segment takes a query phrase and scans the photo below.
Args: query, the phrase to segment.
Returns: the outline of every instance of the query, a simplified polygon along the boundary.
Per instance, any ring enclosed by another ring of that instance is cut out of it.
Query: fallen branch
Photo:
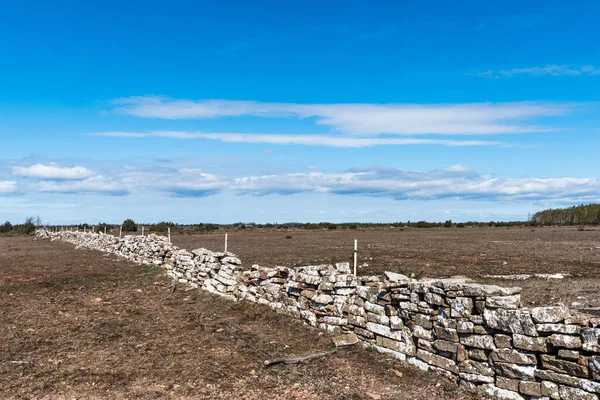
[[[332,354],[337,350],[332,350],[332,351],[317,353],[304,356],[297,356],[278,358],[264,361],[265,366],[268,366],[281,363],[286,364],[291,364],[300,363],[309,360],[326,356]]]

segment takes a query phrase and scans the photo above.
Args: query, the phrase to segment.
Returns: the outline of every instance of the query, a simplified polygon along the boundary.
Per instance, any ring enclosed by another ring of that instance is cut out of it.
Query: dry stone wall
[[[256,265],[244,270],[241,260],[231,253],[214,252],[201,248],[190,252],[169,244],[167,239],[156,235],[115,237],[96,233],[70,232],[53,233],[39,229],[37,236],[70,242],[79,246],[112,253],[140,263],[162,266],[172,276],[178,280],[236,301],[245,300],[265,305],[280,313],[332,332],[354,334],[365,343],[425,370],[432,370],[447,376],[469,390],[501,399],[528,399],[597,400],[600,394],[600,318],[575,313],[562,305],[527,309],[520,306],[520,289],[477,284],[464,279],[417,280],[389,271],[382,276],[353,276],[348,263],[291,268],[283,267],[266,268]]]

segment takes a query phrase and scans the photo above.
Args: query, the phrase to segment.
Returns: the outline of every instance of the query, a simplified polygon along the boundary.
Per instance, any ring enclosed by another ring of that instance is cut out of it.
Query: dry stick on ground
[[[268,366],[281,363],[287,364],[291,364],[300,363],[309,360],[326,356],[336,352],[336,350],[331,350],[333,351],[323,352],[317,353],[304,356],[297,356],[278,358],[264,361],[265,366]]]

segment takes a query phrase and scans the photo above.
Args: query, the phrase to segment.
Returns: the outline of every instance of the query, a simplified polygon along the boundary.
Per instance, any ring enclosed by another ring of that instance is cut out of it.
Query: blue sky
[[[130,217],[138,221],[171,220],[178,223],[235,222],[454,220],[522,220],[539,209],[600,201],[600,105],[597,94],[600,88],[600,5],[592,1],[427,2],[305,1],[301,2],[67,1],[44,2],[28,1],[2,3],[0,28],[0,218],[16,222],[37,214],[47,223],[118,222]]]

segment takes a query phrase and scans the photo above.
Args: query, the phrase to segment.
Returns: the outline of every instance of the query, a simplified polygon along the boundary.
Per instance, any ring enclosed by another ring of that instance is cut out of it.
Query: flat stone
[[[540,395],[541,397],[541,383],[537,382],[525,381],[521,381],[519,385],[519,392],[526,395],[539,397]]]
[[[432,305],[442,306],[446,306],[447,305],[444,298],[438,294],[432,293],[426,293],[424,297],[424,300],[428,303]]]
[[[507,363],[495,363],[496,372],[498,375],[514,379],[523,380],[534,380],[536,367],[534,366],[513,364]]]
[[[585,350],[600,353],[600,328],[584,328],[581,333],[582,343],[582,348]]]
[[[560,358],[572,360],[576,361],[578,360],[580,355],[579,351],[560,349],[558,352],[558,357]]]
[[[559,333],[564,334],[579,335],[581,331],[581,327],[576,325],[558,324],[536,324],[536,329],[540,332],[544,332]]]
[[[434,347],[438,350],[444,352],[455,353],[458,351],[458,347],[461,346],[460,344],[443,340],[436,340],[433,344]]]
[[[580,389],[567,386],[559,385],[559,392],[561,400],[597,400],[598,398],[596,395],[582,390]]]
[[[510,390],[502,389],[490,384],[491,385],[483,385],[480,390],[484,394],[493,398],[500,400],[524,400],[525,398],[518,393]]]
[[[465,296],[476,297],[501,296],[508,296],[517,294],[521,293],[521,287],[513,287],[507,288],[493,285],[489,285],[473,284],[467,283],[462,286]]]
[[[530,336],[538,336],[537,331],[530,315],[527,311],[521,310],[516,310],[496,309],[492,310],[486,308],[484,312],[484,320],[489,327],[493,329],[519,334],[524,334]]]
[[[423,327],[427,329],[432,329],[433,327],[432,320],[431,322],[432,317],[428,315],[420,314],[416,314],[415,319],[415,324]]]
[[[586,366],[580,365],[574,362],[563,360],[550,355],[542,354],[541,357],[542,363],[542,367],[553,371],[583,378],[586,378],[588,375],[588,367]]]
[[[517,350],[505,348],[503,349],[499,349],[491,353],[491,357],[492,361],[497,362],[502,362],[515,364],[528,365],[537,365],[537,360],[534,354],[526,353]]]
[[[415,337],[431,341],[435,340],[433,332],[434,331],[426,329],[418,325],[416,325],[413,330],[414,331],[414,335]]]
[[[494,383],[495,380],[493,376],[480,375],[474,374],[470,374],[461,372],[460,374],[459,372],[459,378],[466,381],[476,383]]]
[[[545,381],[541,382],[541,395],[547,397],[552,398],[550,399],[560,400],[559,387],[556,383],[548,381]]]
[[[457,329],[456,329],[458,333],[472,333],[473,331],[474,325],[472,322],[468,321],[457,321]]]
[[[547,352],[547,346],[545,338],[539,337],[531,337],[523,335],[517,334],[513,334],[513,346],[519,349],[540,352]]]
[[[447,299],[449,306],[450,304],[451,310],[450,314],[452,318],[467,317],[471,315],[473,306],[473,299],[466,297],[458,297],[451,299]]]
[[[486,307],[499,308],[512,309],[516,309],[520,306],[521,298],[522,297],[518,294],[510,296],[491,296],[486,298]]]
[[[471,360],[466,360],[459,364],[459,370],[464,373],[476,375],[494,376],[494,371],[488,363],[478,362]]]
[[[518,392],[519,389],[519,385],[520,381],[518,380],[497,376],[496,379],[496,385],[501,388],[503,389],[510,390],[516,392]]]
[[[568,314],[568,309],[563,305],[559,306],[545,307],[536,307],[531,310],[531,315],[533,319],[536,323],[557,323],[563,321]]]
[[[376,338],[377,345],[397,352],[402,354],[409,355],[414,355],[416,351],[414,344],[410,341],[401,341],[395,340],[380,336]]]
[[[453,342],[458,342],[459,338],[456,330],[454,329],[445,328],[438,326],[437,325],[434,329],[435,336],[439,339],[448,341]]]
[[[460,343],[466,346],[489,350],[496,350],[494,343],[493,337],[488,335],[460,335]]]
[[[378,335],[384,336],[396,340],[401,340],[403,339],[401,331],[392,331],[390,327],[371,322],[367,322],[366,329]]]
[[[350,334],[340,335],[332,337],[332,340],[336,347],[341,347],[355,344],[359,342],[359,340],[356,334],[352,333]]]
[[[418,358],[424,361],[429,364],[437,367],[451,372],[455,374],[459,374],[459,369],[454,361],[438,355],[424,351],[424,350],[419,349],[416,354]]]
[[[365,304],[364,308],[368,311],[379,315],[385,315],[385,307],[369,302],[371,301],[366,301]]]
[[[561,347],[573,349],[574,348],[582,348],[582,342],[580,336],[572,336],[561,334],[554,334],[549,336],[547,340],[551,344],[556,347]]]
[[[402,274],[392,272],[388,271],[385,271],[384,274],[388,281],[396,283],[405,283],[407,284],[410,280],[410,278]]]
[[[334,298],[332,296],[324,294],[320,294],[312,298],[312,300],[316,303],[323,304],[330,304],[334,302]]]
[[[497,348],[512,348],[512,337],[508,335],[499,334],[495,334],[497,335],[494,335],[494,342]]]

